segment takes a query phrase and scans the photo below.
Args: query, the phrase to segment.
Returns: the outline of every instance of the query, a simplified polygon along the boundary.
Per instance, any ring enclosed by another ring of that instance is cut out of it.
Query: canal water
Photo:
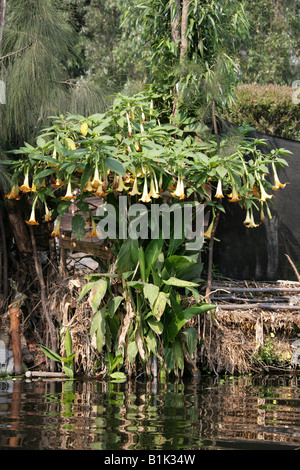
[[[199,384],[188,380],[163,384],[136,380],[124,383],[113,383],[92,381],[24,380],[0,380],[0,450],[51,450],[156,451],[243,450],[289,450],[300,449],[300,376],[293,374],[276,376],[215,377],[203,378]]]

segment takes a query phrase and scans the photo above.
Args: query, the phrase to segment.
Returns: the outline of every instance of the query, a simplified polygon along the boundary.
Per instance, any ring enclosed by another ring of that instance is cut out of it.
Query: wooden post
[[[21,346],[20,323],[21,309],[18,307],[13,307],[9,309],[10,315],[10,330],[12,342],[12,346],[14,362],[14,369],[15,375],[22,375],[22,359]]]

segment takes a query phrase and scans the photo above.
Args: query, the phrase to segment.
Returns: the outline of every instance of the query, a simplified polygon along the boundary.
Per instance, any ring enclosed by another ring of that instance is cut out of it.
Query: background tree
[[[249,38],[243,44],[241,51],[240,65],[241,71],[241,79],[243,82],[250,83],[256,82],[260,84],[290,84],[299,77],[299,18],[300,6],[298,0],[258,0],[245,3],[245,10],[251,26]]]

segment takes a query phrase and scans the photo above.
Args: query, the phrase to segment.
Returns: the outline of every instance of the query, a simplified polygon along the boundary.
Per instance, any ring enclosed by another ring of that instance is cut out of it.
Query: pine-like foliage
[[[29,142],[35,137],[50,115],[77,111],[90,112],[103,110],[104,106],[103,94],[101,90],[89,89],[88,84],[72,77],[72,68],[77,59],[75,49],[77,37],[67,11],[62,8],[64,3],[54,0],[10,0],[4,29],[2,46],[1,79],[6,83],[6,105],[2,105],[0,118],[2,146],[9,146],[21,143],[25,140]],[[82,94],[83,100],[78,99]]]

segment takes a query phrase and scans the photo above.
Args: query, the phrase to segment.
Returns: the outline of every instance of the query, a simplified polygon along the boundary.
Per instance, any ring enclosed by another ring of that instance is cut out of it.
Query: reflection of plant
[[[74,366],[73,361],[75,354],[72,353],[72,342],[70,333],[67,327],[66,331],[65,340],[65,351],[66,357],[62,357],[57,353],[52,351],[46,347],[41,345],[40,346],[45,355],[51,359],[62,364],[62,368],[64,372],[68,377],[72,379],[74,375]]]

